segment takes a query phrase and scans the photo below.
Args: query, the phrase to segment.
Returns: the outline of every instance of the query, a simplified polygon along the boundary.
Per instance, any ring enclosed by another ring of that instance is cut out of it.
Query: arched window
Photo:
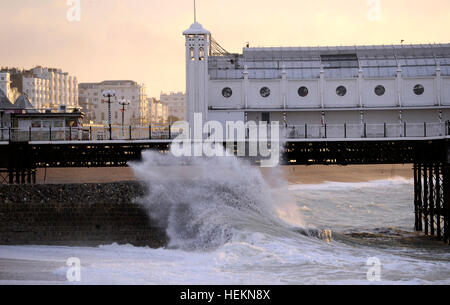
[[[204,60],[204,48],[200,48],[199,51],[199,60],[202,61]]]
[[[195,55],[194,48],[190,48],[190,55],[191,61],[194,61],[195,59]]]

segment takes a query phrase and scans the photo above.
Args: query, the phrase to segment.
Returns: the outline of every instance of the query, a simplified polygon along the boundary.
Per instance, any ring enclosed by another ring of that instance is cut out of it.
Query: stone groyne
[[[52,245],[75,246],[95,246],[114,243],[123,244],[131,244],[137,246],[148,246],[153,248],[164,247],[167,243],[167,238],[164,229],[158,228],[148,215],[145,209],[139,202],[138,198],[144,196],[146,187],[138,182],[120,182],[116,183],[84,184],[66,184],[62,185],[54,184],[26,185],[0,185],[0,245]]]

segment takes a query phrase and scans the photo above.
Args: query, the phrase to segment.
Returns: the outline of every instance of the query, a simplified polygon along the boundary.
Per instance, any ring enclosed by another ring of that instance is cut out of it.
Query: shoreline
[[[156,248],[167,245],[168,239],[164,229],[159,227],[156,222],[149,217],[149,212],[139,201],[147,192],[146,184],[137,180],[131,167],[123,168],[47,169],[47,180],[43,179],[45,172],[41,170],[38,174],[37,185],[0,185],[0,192],[2,196],[0,203],[0,245],[37,245],[94,246],[113,243],[126,244]],[[399,177],[408,179],[412,177],[413,173],[410,165],[391,165],[377,166],[284,166],[261,169],[262,175],[269,185],[274,187],[301,184],[309,185],[330,182],[352,183],[391,179]],[[183,175],[175,177],[182,179],[188,178],[196,175],[195,168],[186,167],[182,171]]]
[[[286,182],[292,184],[318,184],[326,182],[366,182],[380,180],[386,180],[399,177],[409,179],[413,179],[413,174],[412,165],[406,164],[404,165],[360,165],[338,166],[333,165],[327,166],[323,165],[303,166],[282,166],[274,168],[262,168],[261,171],[267,182],[277,184]],[[58,168],[38,169],[37,174],[37,184],[69,184],[98,183],[108,183],[134,181],[138,181],[131,167],[121,167],[119,168]],[[189,167],[186,167],[186,172],[189,173]]]

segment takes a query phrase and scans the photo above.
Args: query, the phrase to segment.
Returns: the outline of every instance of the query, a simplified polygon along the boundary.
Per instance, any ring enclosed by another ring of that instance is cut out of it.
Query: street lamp
[[[124,128],[124,114],[126,109],[125,107],[129,105],[130,105],[130,101],[125,99],[123,99],[119,101],[119,103],[122,107],[122,109],[120,110],[122,113],[122,125]]]
[[[104,90],[102,93],[103,97],[108,98],[108,100],[106,101],[102,100],[102,102],[104,102],[108,103],[108,121],[110,136],[110,140],[112,140],[112,135],[111,116],[111,103],[113,103],[113,101],[111,101],[111,98],[113,98],[116,96],[116,92],[113,90]]]
[[[125,136],[124,123],[124,118],[125,114],[126,106],[130,105],[130,101],[125,99],[123,99],[119,101],[120,106],[121,104],[122,109],[119,110],[122,112],[122,131],[123,137]]]

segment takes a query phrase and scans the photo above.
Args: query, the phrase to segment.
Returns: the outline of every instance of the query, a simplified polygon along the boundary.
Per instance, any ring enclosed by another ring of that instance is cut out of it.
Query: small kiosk
[[[34,112],[27,112],[11,114],[12,141],[57,141],[80,140],[82,139],[82,131],[84,114],[75,108],[72,112],[51,112],[49,111],[44,113]]]

